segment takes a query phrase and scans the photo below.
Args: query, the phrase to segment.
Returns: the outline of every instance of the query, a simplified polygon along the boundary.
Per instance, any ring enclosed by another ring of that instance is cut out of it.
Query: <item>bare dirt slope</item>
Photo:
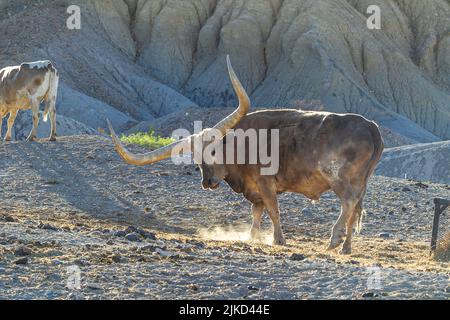
[[[249,204],[225,186],[215,192],[201,191],[199,174],[193,166],[178,167],[167,161],[144,168],[127,166],[119,159],[108,139],[101,137],[78,136],[60,138],[58,142],[0,144],[0,298],[68,299],[115,298],[232,298],[269,299],[378,297],[383,298],[449,298],[449,264],[429,260],[428,249],[433,207],[431,199],[436,196],[450,198],[449,186],[435,184],[417,185],[412,181],[380,177],[372,177],[365,203],[368,211],[362,235],[355,237],[354,251],[351,257],[325,251],[330,229],[338,214],[339,204],[333,194],[325,194],[319,203],[314,205],[299,195],[286,194],[281,196],[282,219],[288,243],[287,247],[275,247],[262,243],[245,242],[250,220]],[[66,267],[75,265],[81,269],[81,290],[71,290],[66,287],[68,276]],[[375,290],[367,287],[371,271],[366,267],[375,265],[380,268],[381,288]],[[265,228],[271,228],[266,216]],[[271,241],[269,231],[265,241]]]
[[[450,4],[443,0],[379,0],[375,1],[357,0],[244,0],[156,0],[77,0],[3,1],[0,16],[0,64],[4,65],[45,58],[53,59],[61,72],[63,93],[59,102],[63,116],[77,116],[77,120],[95,128],[104,126],[104,117],[93,118],[82,111],[100,109],[111,117],[117,127],[123,130],[140,121],[148,121],[188,107],[213,107],[231,106],[236,103],[225,70],[225,55],[229,53],[239,75],[257,107],[297,107],[302,99],[321,100],[328,111],[361,113],[406,138],[422,142],[427,142],[450,138],[449,80],[450,64]],[[382,14],[382,30],[369,30],[366,26],[365,12],[369,4],[379,4]],[[79,31],[66,29],[67,7],[73,4],[80,5],[83,25]],[[76,99],[86,102],[77,106]]]

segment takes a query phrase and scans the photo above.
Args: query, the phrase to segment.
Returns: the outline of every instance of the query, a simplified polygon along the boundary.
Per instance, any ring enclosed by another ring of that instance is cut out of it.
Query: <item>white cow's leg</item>
[[[261,220],[264,208],[264,204],[262,203],[252,204],[252,211],[253,221],[252,226],[250,232],[251,238],[255,240],[260,238],[261,226]]]
[[[0,115],[0,138],[1,140],[2,132],[2,125],[4,116],[1,114]]]
[[[49,139],[51,141],[56,141],[56,112],[54,107],[53,106],[50,110],[51,129],[51,133]]]
[[[5,141],[11,141],[12,134],[12,130],[18,111],[19,110],[15,110],[10,112],[9,117],[7,123],[7,132],[5,137]]]
[[[27,141],[34,141],[36,140],[37,130],[39,123],[39,103],[35,102],[33,102],[32,111],[33,127],[27,139]]]

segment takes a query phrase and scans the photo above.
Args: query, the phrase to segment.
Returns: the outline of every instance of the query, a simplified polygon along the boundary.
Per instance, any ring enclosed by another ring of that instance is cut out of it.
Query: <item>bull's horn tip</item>
[[[113,134],[114,130],[111,123],[109,119],[106,119],[107,124],[111,134],[112,132]]]

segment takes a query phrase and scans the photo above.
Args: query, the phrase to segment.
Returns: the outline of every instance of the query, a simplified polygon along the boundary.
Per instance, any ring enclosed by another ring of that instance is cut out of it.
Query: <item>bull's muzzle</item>
[[[218,188],[219,188],[220,184],[220,180],[216,178],[211,178],[209,179],[204,179],[202,182],[202,186],[204,190],[214,190]]]

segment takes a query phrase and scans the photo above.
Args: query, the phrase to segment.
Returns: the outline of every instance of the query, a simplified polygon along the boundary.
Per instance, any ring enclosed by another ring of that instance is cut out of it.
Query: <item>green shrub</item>
[[[161,136],[155,134],[154,130],[151,130],[147,133],[141,132],[132,134],[128,136],[123,135],[121,138],[122,141],[126,143],[134,144],[142,146],[153,149],[157,149],[175,142],[176,141],[172,138],[161,137]]]

